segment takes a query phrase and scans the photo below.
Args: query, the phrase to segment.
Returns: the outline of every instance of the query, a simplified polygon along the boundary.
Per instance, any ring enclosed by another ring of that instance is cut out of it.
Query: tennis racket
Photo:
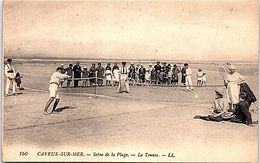
[[[217,71],[219,75],[220,78],[224,80],[228,79],[227,78],[227,74],[225,68],[223,66],[219,66],[217,69]]]

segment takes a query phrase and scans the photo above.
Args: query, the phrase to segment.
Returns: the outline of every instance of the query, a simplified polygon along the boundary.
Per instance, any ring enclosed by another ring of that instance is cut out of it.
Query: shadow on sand
[[[65,107],[60,107],[55,109],[54,112],[61,112],[66,109],[75,109],[77,107],[75,106],[63,106]]]

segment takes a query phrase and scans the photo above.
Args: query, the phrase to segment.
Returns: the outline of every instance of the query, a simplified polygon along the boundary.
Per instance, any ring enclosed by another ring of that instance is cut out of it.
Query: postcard
[[[112,162],[258,162],[258,116],[259,78],[258,61],[259,1],[253,1],[60,1],[4,0],[3,5],[3,81],[2,90],[3,94],[2,123],[2,162],[26,161],[41,162],[45,161]]]

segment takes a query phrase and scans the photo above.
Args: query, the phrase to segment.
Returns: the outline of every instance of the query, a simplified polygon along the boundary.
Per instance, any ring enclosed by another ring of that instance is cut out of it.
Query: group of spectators
[[[127,67],[126,72],[120,72],[120,69],[117,63],[114,63],[113,66],[109,63],[106,64],[106,67],[103,67],[102,63],[98,63],[96,67],[96,63],[92,63],[91,67],[87,68],[85,65],[82,69],[79,62],[76,62],[76,65],[74,67],[71,63],[66,69],[62,63],[60,66],[63,70],[62,73],[66,74],[73,77],[74,83],[74,87],[78,87],[79,81],[82,81],[82,85],[83,87],[96,85],[101,86],[104,84],[107,86],[118,86],[119,82],[120,73],[127,73],[128,81],[130,85],[138,85],[146,83],[147,84],[159,84],[173,86],[178,86],[179,83],[182,83],[182,85],[190,86],[189,89],[192,90],[192,82],[191,78],[192,72],[188,64],[186,63],[181,67],[174,64],[170,64],[165,62],[161,62],[157,61],[157,62],[153,67],[153,64],[148,64],[147,68],[142,64],[138,64],[131,63]],[[197,85],[199,86],[206,85],[206,73],[202,72],[202,69],[198,69],[197,78]],[[68,80],[67,87],[70,87],[71,80]]]

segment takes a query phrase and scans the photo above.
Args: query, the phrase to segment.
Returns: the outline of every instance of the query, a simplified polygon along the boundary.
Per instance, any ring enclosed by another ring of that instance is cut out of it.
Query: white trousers
[[[190,75],[186,76],[186,89],[189,90],[193,90],[192,83],[192,79]]]
[[[9,94],[9,90],[11,83],[12,85],[12,93],[15,93],[15,86],[16,88],[15,84],[15,80],[13,79],[8,79],[7,77],[6,83],[5,94]]]
[[[125,87],[127,92],[129,92],[129,86],[127,74],[121,74],[120,76],[121,80],[120,80],[118,88],[118,92],[124,91],[124,88],[122,87]]]

